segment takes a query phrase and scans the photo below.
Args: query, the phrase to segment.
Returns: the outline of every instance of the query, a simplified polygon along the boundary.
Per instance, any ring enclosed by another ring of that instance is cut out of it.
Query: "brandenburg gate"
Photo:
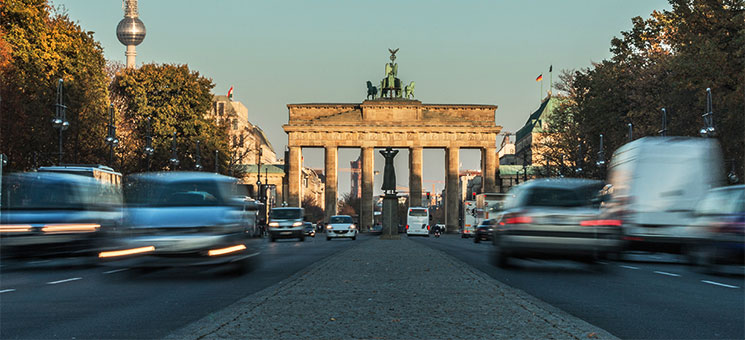
[[[418,100],[402,98],[398,79],[394,77],[396,81],[381,82],[381,98],[375,98],[358,103],[346,104],[288,104],[289,120],[283,127],[288,136],[289,159],[288,184],[288,205],[300,206],[301,155],[303,147],[320,147],[325,149],[325,219],[336,214],[338,197],[337,184],[338,148],[361,148],[362,174],[360,225],[361,229],[373,223],[373,172],[374,148],[409,148],[409,206],[422,206],[422,190],[423,148],[437,148],[445,150],[446,181],[446,222],[448,231],[457,230],[459,205],[459,150],[464,149],[481,149],[481,164],[483,179],[483,192],[495,192],[498,167],[496,140],[502,126],[496,126],[495,116],[497,105],[424,104]],[[391,51],[391,63],[386,65],[386,74],[396,73],[395,51]],[[411,91],[407,88],[407,97],[413,97],[413,81]]]

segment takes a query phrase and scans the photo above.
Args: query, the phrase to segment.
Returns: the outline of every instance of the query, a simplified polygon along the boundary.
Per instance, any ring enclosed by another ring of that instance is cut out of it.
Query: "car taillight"
[[[513,217],[506,218],[504,223],[507,224],[526,224],[534,222],[530,216],[515,216]]]
[[[409,229],[409,225],[407,223],[406,228],[407,231]]]
[[[596,220],[591,220],[581,221],[580,224],[582,226],[616,226],[620,227],[622,225],[622,221],[617,219],[600,219]]]
[[[427,230],[430,230],[430,226],[428,224],[427,226]]]

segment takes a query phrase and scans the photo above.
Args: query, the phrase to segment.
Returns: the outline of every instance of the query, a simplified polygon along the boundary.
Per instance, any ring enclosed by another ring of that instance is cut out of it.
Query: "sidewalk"
[[[329,257],[262,291],[245,298],[223,310],[212,314],[168,336],[171,339],[219,339],[224,338],[247,339],[616,339],[609,333],[489,277],[485,274],[446,254],[402,237],[400,241],[366,240],[351,248]]]

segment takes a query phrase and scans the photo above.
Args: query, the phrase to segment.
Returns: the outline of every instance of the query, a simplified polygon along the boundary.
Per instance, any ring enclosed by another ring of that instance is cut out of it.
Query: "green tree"
[[[172,156],[172,134],[176,132],[176,154],[181,163],[176,169],[193,170],[196,162],[196,140],[200,141],[201,164],[207,169],[214,169],[214,151],[219,149],[221,166],[224,171],[228,157],[228,139],[226,126],[205,118],[205,114],[210,110],[212,99],[211,90],[214,86],[210,80],[191,70],[185,65],[165,65],[147,64],[137,69],[121,69],[115,76],[111,85],[113,101],[121,105],[122,115],[120,122],[122,133],[120,139],[123,145],[122,156],[125,161],[123,167],[124,172],[144,171],[145,167],[145,157],[142,151],[145,146],[148,118],[151,118],[151,134],[155,151],[152,160],[151,170],[172,169],[169,160]]]
[[[33,167],[36,158],[38,165],[57,163],[57,132],[51,125],[56,97],[57,79],[64,79],[64,102],[67,107],[67,119],[71,126],[64,134],[64,163],[101,163],[106,156],[104,139],[106,132],[107,82],[104,70],[105,61],[100,44],[94,40],[92,32],[86,32],[63,13],[54,9],[44,0],[5,0],[0,3],[0,105],[0,150],[8,155],[10,160],[9,167],[13,170],[24,170]]]

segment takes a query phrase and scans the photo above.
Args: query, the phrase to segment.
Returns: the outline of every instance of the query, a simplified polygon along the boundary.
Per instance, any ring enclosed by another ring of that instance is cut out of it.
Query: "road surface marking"
[[[680,277],[680,275],[678,274],[666,272],[659,271],[655,271],[653,272],[659,274],[664,275],[676,277]]]
[[[74,277],[76,278],[71,278],[57,281],[47,282],[47,284],[51,285],[68,282],[73,281],[80,280],[83,278],[79,277]]]
[[[123,268],[119,269],[111,270],[104,272],[104,274],[110,274],[119,272],[128,270],[131,268]]]
[[[31,261],[27,263],[29,264],[37,264],[50,262],[52,260],[39,260],[37,261]]]
[[[624,265],[620,265],[620,267],[628,269],[638,270],[639,268],[637,267]]]
[[[14,289],[6,289],[4,290],[0,290],[0,294],[3,293],[12,292],[16,290]]]
[[[731,288],[740,288],[737,286],[735,286],[721,283],[707,280],[701,280],[701,282],[710,284],[724,287]]]
[[[608,263],[607,262],[599,261],[596,262],[600,264],[607,265]]]

